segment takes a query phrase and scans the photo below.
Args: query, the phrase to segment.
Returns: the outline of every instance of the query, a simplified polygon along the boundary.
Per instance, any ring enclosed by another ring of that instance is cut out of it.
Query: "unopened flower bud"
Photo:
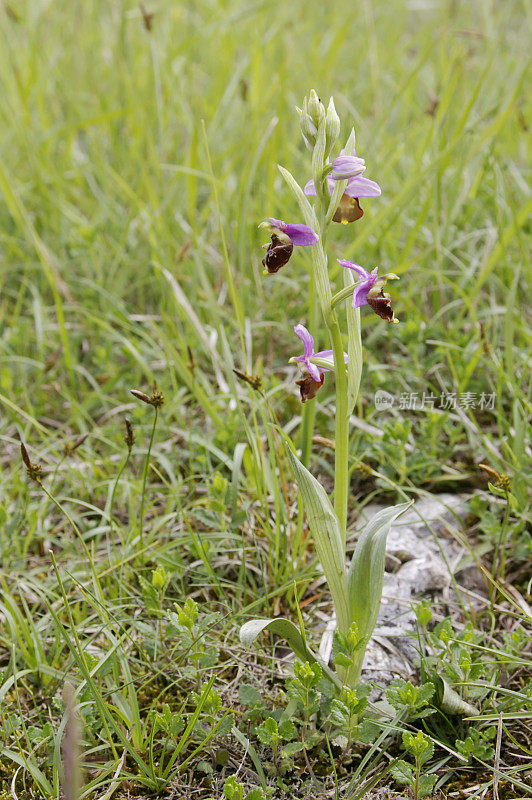
[[[157,569],[152,572],[152,585],[158,592],[164,588],[167,581],[167,574],[163,566],[159,565]]]
[[[341,125],[340,120],[335,108],[333,97],[331,97],[328,105],[326,117],[326,140],[325,155],[328,156],[337,140],[340,134]]]
[[[308,149],[312,150],[315,144],[317,136],[317,129],[308,111],[308,105],[306,97],[304,100],[302,109],[297,109],[300,115],[300,127],[303,138]]]
[[[325,109],[315,90],[313,88],[309,94],[307,105],[308,112],[316,128],[317,129],[321,120],[325,117]]]

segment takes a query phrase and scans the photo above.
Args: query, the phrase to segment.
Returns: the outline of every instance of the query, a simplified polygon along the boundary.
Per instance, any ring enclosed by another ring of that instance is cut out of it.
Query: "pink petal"
[[[355,272],[363,278],[367,280],[371,278],[371,274],[361,266],[353,262],[346,260],[341,259],[337,259],[338,262],[342,267],[350,269]]]
[[[321,380],[321,376],[320,369],[314,364],[308,360],[305,362],[308,369],[310,375],[314,380],[318,382]]]
[[[313,179],[311,179],[305,184],[304,191],[305,195],[310,196],[316,196],[316,192]],[[328,174],[327,179],[328,187],[331,195],[335,187],[335,180]]]
[[[355,156],[343,155],[339,155],[333,162],[331,176],[335,180],[340,180],[349,179],[362,174],[365,170],[364,160]]]
[[[308,358],[314,355],[314,340],[312,336],[303,324],[299,324],[294,327],[294,331],[298,337],[302,340],[304,348],[304,358]]]
[[[381,196],[381,191],[380,186],[375,182],[362,176],[358,176],[349,180],[345,193],[350,197],[355,198]]]

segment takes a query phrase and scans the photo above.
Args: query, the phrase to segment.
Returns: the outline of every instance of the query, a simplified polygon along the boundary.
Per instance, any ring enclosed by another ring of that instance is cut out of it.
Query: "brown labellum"
[[[380,291],[375,296],[371,296],[371,290],[368,294],[367,302],[377,315],[388,322],[393,322],[397,321],[394,316],[394,313],[391,304],[391,299],[389,294],[380,289]]]
[[[272,274],[278,272],[289,260],[292,254],[293,249],[293,245],[288,236],[284,236],[282,240],[277,234],[272,231],[271,238],[271,243],[268,247],[266,254],[262,261],[263,266],[265,267],[268,273]]]
[[[353,198],[344,193],[333,217],[333,221],[336,222],[346,224],[356,221],[362,217],[364,212],[359,203],[358,198]]]
[[[300,389],[301,401],[303,404],[306,400],[315,398],[318,391],[322,387],[324,380],[324,375],[322,375],[320,381],[315,381],[309,374],[303,378],[296,381],[296,385],[298,385]]]

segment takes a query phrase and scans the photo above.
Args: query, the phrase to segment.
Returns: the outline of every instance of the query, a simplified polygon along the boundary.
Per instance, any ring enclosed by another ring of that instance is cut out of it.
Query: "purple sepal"
[[[304,224],[291,224],[275,218],[270,217],[269,222],[271,226],[278,229],[287,235],[295,246],[308,246],[317,244],[319,239],[316,233],[308,226]]]
[[[287,224],[284,231],[290,238],[293,244],[297,246],[308,246],[317,244],[319,240],[318,236],[309,226],[302,224]]]

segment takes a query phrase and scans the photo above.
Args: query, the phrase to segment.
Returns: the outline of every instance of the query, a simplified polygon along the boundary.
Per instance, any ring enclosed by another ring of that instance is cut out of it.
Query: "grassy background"
[[[155,379],[165,396],[152,451],[145,505],[144,545],[149,565],[164,564],[173,574],[172,593],[178,600],[189,592],[222,608],[233,647],[235,614],[259,606],[264,614],[291,602],[292,563],[311,576],[300,518],[291,529],[282,495],[290,493],[268,423],[275,418],[297,436],[301,411],[287,359],[299,351],[291,326],[312,319],[307,254],[302,250],[278,276],[262,277],[259,222],[269,215],[298,222],[297,210],[276,169],[280,162],[303,184],[309,176],[309,157],[300,140],[294,107],[313,85],[325,101],[333,93],[346,137],[354,121],[358,148],[384,195],[366,202],[361,222],[334,230],[329,253],[402,276],[392,287],[398,327],[364,313],[365,368],[359,418],[352,437],[353,503],[367,496],[446,489],[475,490],[486,486],[475,465],[481,460],[508,474],[523,510],[530,473],[528,422],[531,414],[530,243],[528,40],[529,5],[523,2],[253,2],[154,2],[151,32],[135,2],[4,0],[0,7],[0,428],[2,440],[0,584],[14,620],[1,635],[6,680],[24,669],[26,716],[39,718],[65,674],[66,638],[52,618],[62,593],[47,552],[54,550],[74,615],[80,648],[66,662],[74,670],[94,638],[120,637],[142,605],[132,566],[140,541],[139,501],[153,416],[129,396],[130,387],[150,392]],[[400,393],[496,393],[494,409],[400,411]],[[78,535],[50,498],[28,483],[17,451],[21,438],[49,474],[45,484],[78,527]],[[144,686],[148,663],[122,645],[125,655],[116,668],[116,685]],[[332,435],[332,381],[318,399],[317,430],[326,439]],[[265,395],[256,395],[233,377],[232,366],[262,376]],[[125,457],[123,418],[133,419],[137,440],[130,462],[116,482]],[[324,481],[331,472],[330,450],[316,443],[312,458]],[[398,398],[391,412],[376,412],[372,395],[381,387]],[[8,733],[12,762],[31,751],[29,741]],[[220,506],[218,473],[230,484]],[[72,453],[68,446],[85,433],[89,437]],[[228,293],[228,269],[237,289]],[[319,348],[327,345],[315,328]]]

